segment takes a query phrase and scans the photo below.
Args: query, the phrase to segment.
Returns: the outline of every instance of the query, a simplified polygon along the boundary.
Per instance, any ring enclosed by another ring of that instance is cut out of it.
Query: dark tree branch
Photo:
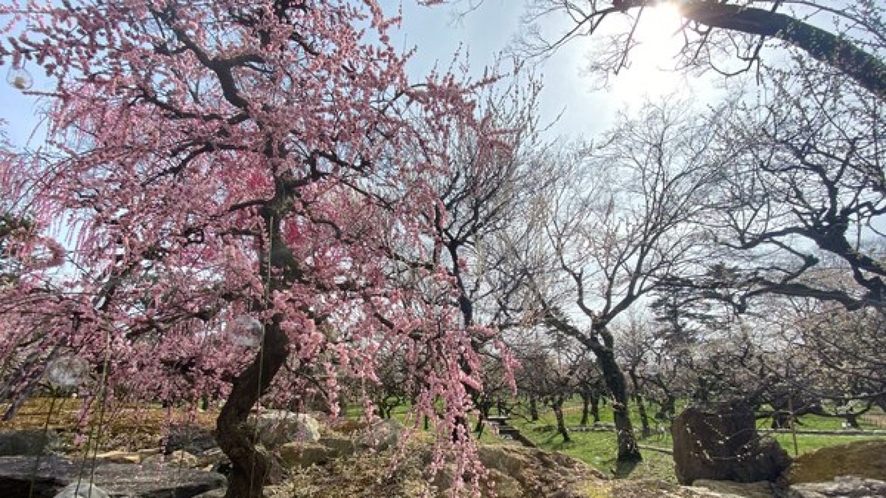
[[[844,38],[835,34],[781,13],[760,9],[711,1],[703,1],[687,4],[680,12],[688,19],[707,26],[726,29],[753,35],[777,38],[805,51],[812,57],[841,71],[880,99],[886,101],[886,64],[873,55],[863,50]],[[648,2],[635,2],[645,4]]]

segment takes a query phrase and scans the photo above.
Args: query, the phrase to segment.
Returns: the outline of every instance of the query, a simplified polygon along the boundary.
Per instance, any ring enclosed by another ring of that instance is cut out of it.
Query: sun
[[[637,12],[639,19],[633,34],[633,44],[628,58],[629,66],[620,70],[615,82],[617,93],[635,98],[641,96],[657,96],[672,93],[679,89],[682,79],[679,74],[671,70],[675,65],[675,59],[683,44],[683,39],[680,33],[683,21],[678,5],[674,2],[661,2]]]
[[[666,1],[644,8],[640,16],[640,21],[636,33],[637,41],[644,44],[661,44],[672,45],[681,26],[683,21],[678,5],[674,2]]]

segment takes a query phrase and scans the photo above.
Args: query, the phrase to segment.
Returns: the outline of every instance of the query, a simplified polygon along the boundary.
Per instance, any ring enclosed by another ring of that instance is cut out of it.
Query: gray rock
[[[395,446],[399,443],[403,430],[403,426],[395,420],[391,419],[379,420],[362,429],[356,440],[357,446],[366,449],[370,449],[376,451],[383,451]]]
[[[702,407],[690,407],[678,416],[672,426],[673,444],[673,455],[678,482],[687,486],[698,479],[720,480],[741,482],[776,481],[784,470],[790,465],[790,458],[774,439],[761,439],[756,430],[754,413],[747,404],[740,402],[714,404]]]
[[[534,448],[520,447],[509,445],[481,445],[478,450],[478,456],[483,465],[491,472],[490,476],[495,483],[498,496],[519,497],[552,497],[575,498],[589,496],[582,490],[591,477],[593,481],[606,478],[602,474],[581,462],[559,453]],[[619,495],[602,495],[606,496],[621,496]]]
[[[59,447],[59,438],[56,432],[51,430],[47,431],[42,429],[30,429],[26,430],[0,431],[0,456],[30,456],[47,454]]]
[[[793,484],[788,491],[788,498],[881,498],[886,497],[886,482],[872,479],[847,476],[843,476],[829,482]]]
[[[0,457],[0,498],[53,498],[60,489],[74,482],[90,483],[99,486],[113,498],[190,498],[201,493],[227,485],[223,475],[203,471],[171,467],[149,468],[139,465],[130,464],[98,463],[93,470],[89,462],[77,462],[56,456],[34,457],[21,456],[17,457]]]
[[[251,414],[248,419],[249,427],[254,428],[259,443],[263,445],[270,450],[275,450],[285,443],[294,442],[306,443],[315,442],[320,439],[320,424],[312,415],[291,412],[283,410],[265,410],[257,414]]]
[[[661,480],[653,479],[618,479],[602,483],[597,486],[598,491],[596,495],[592,492],[591,496],[597,496],[609,498],[747,498],[756,496],[755,485],[722,481],[702,481],[706,483],[704,487],[688,486],[681,486]],[[713,490],[706,485],[710,484],[721,489]],[[784,496],[778,494],[769,496]]]
[[[286,443],[279,448],[279,459],[285,468],[299,467],[304,468],[314,465],[321,465],[338,458],[349,456],[356,452],[356,444],[351,439],[340,437],[321,437],[317,443]]]
[[[196,455],[217,447],[216,441],[212,431],[193,424],[182,424],[180,425],[173,425],[168,428],[164,439],[165,445],[161,445],[167,454],[180,450]]]
[[[279,451],[279,457],[283,466],[290,469],[296,467],[306,468],[315,465],[325,464],[336,457],[333,450],[323,445],[316,443],[287,443],[282,446]]]
[[[719,494],[744,498],[773,498],[776,494],[776,490],[773,484],[767,481],[763,481],[751,483],[740,483],[732,481],[720,481],[699,479],[693,482],[693,488],[705,488]]]
[[[224,473],[219,470],[230,466],[230,462],[227,456],[222,451],[220,448],[214,448],[209,450],[208,450],[197,456],[198,460],[197,467],[206,470],[210,470],[217,472]]]
[[[191,498],[224,498],[226,492],[226,488],[218,488],[216,489],[212,490],[199,494]]]
[[[327,436],[325,437],[321,437],[318,442],[322,445],[330,449],[336,458],[352,455],[356,450],[356,444],[350,439],[345,437]]]
[[[141,463],[143,467],[160,468],[165,465],[177,468],[196,468],[200,467],[200,460],[194,455],[182,450],[178,450],[168,455],[154,455],[144,458]]]
[[[97,486],[83,482],[74,482],[59,491],[54,498],[109,498],[109,494],[101,488]]]

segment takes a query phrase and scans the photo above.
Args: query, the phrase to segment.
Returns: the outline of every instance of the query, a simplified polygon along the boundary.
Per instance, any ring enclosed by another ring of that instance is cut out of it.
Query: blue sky
[[[551,57],[539,62],[535,72],[545,85],[540,98],[543,124],[560,116],[552,131],[556,134],[591,138],[609,126],[617,111],[638,105],[645,96],[654,99],[690,90],[690,83],[681,75],[665,69],[674,62],[671,57],[678,50],[681,39],[673,34],[679,27],[679,20],[674,12],[656,12],[647,10],[646,22],[639,27],[638,34],[644,43],[634,53],[632,66],[612,79],[607,89],[599,88],[599,81],[587,73],[588,59],[594,55],[602,39],[580,38],[558,49]],[[469,2],[464,0],[429,8],[404,0],[402,29],[400,33],[402,48],[417,47],[417,52],[409,67],[411,76],[418,78],[432,68],[436,60],[446,66],[457,49],[468,50],[472,69],[479,75],[484,67],[494,64],[496,55],[506,50],[523,28],[523,1],[483,0],[476,9],[459,16]],[[555,34],[562,31],[555,17],[547,20],[547,33]],[[608,19],[605,27],[618,28],[617,23],[626,19]],[[399,0],[382,1],[396,10]],[[694,81],[692,87],[706,88],[709,83]]]
[[[425,74],[438,62],[445,67],[457,50],[466,51],[471,68],[477,75],[482,74],[483,68],[495,64],[496,56],[506,50],[522,27],[523,3],[518,1],[484,0],[475,10],[459,15],[468,2],[460,2],[428,8],[406,1],[403,6],[403,21],[400,35],[404,48],[416,47],[417,51],[409,67],[411,76],[418,78]],[[582,72],[586,55],[579,44],[573,44],[565,47],[534,69],[544,85],[541,97],[542,122],[546,123],[560,116],[554,128],[555,133],[576,135],[592,133],[601,129],[623,102],[610,92],[593,91],[594,82]],[[397,0],[386,3],[397,5]]]
[[[5,82],[10,68],[8,63],[0,68],[4,80],[0,84],[0,119],[5,120],[6,124],[1,129],[5,131],[13,143],[20,146],[25,145],[38,122],[37,114],[37,99],[32,96],[25,95],[19,90]],[[34,88],[39,88],[40,81],[38,80]],[[31,70],[31,74],[36,75],[37,70]]]

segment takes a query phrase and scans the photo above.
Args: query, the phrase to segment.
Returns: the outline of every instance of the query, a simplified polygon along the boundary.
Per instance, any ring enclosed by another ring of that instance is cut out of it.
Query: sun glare
[[[641,43],[660,43],[671,44],[677,32],[680,28],[682,19],[677,4],[673,2],[662,2],[653,6],[645,8],[641,15],[641,18],[637,33],[638,39]]]
[[[667,70],[674,67],[674,58],[678,53],[683,42],[682,38],[679,34],[682,20],[676,2],[662,2],[654,6],[645,8],[640,15],[640,19],[634,34],[634,45],[629,56],[629,66],[621,70],[617,79],[618,93],[653,96],[671,93],[678,89],[681,79],[675,72]]]

